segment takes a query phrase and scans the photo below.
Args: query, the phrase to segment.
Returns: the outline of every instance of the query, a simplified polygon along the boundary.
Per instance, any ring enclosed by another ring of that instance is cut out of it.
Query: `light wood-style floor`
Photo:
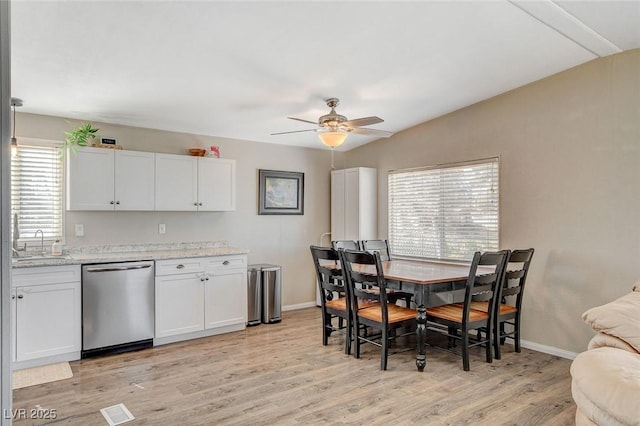
[[[570,394],[569,360],[524,349],[520,354],[514,353],[511,345],[505,345],[503,359],[489,364],[484,362],[483,350],[479,348],[472,353],[470,372],[464,372],[458,356],[428,348],[426,370],[420,374],[415,368],[415,351],[393,354],[389,360],[389,371],[379,371],[379,349],[370,345],[363,346],[362,358],[358,360],[343,354],[342,337],[332,337],[329,346],[322,346],[319,307],[283,313],[282,323],[249,328],[245,331],[152,348],[142,351],[72,362],[74,378],[14,391],[14,409],[56,409],[57,420],[21,420],[14,424],[48,424],[107,425],[99,409],[123,402],[136,418],[132,425],[284,425],[294,424],[495,425],[572,425],[576,408]]]

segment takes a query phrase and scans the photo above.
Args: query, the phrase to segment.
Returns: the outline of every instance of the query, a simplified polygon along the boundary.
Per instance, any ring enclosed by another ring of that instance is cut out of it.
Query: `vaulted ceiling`
[[[329,111],[322,99],[340,97],[337,113],[353,118],[378,115],[385,121],[369,127],[396,132],[594,59],[640,47],[640,1],[412,1],[297,1],[256,2],[242,1],[17,1],[11,3],[12,95],[24,100],[23,112],[263,142],[322,148],[315,131],[274,136],[270,133],[314,128],[312,124],[286,119],[290,116],[312,121]],[[341,149],[348,150],[377,138],[352,133]]]

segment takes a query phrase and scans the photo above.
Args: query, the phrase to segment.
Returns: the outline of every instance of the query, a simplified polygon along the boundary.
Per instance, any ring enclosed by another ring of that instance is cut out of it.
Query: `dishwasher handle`
[[[142,265],[136,265],[112,267],[89,267],[84,270],[87,272],[102,272],[123,271],[141,269],[145,269],[150,268],[153,264],[146,264]]]

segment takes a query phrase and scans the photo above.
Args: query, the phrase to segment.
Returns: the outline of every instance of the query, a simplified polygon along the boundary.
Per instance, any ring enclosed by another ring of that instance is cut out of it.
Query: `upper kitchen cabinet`
[[[77,149],[77,154],[68,153],[67,170],[67,210],[120,211],[143,211],[154,210],[155,196],[154,192],[155,166],[155,153],[85,147]]]
[[[156,154],[156,210],[177,211],[231,211],[236,209],[236,160],[209,158],[167,154]]]

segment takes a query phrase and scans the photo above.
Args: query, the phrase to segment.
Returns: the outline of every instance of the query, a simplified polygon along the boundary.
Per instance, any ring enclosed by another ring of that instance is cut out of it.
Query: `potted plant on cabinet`
[[[65,132],[66,137],[65,142],[62,148],[62,153],[68,146],[74,154],[76,150],[75,146],[82,146],[80,147],[88,146],[97,136],[96,134],[100,129],[93,127],[91,123],[81,125],[77,128],[69,132]]]

